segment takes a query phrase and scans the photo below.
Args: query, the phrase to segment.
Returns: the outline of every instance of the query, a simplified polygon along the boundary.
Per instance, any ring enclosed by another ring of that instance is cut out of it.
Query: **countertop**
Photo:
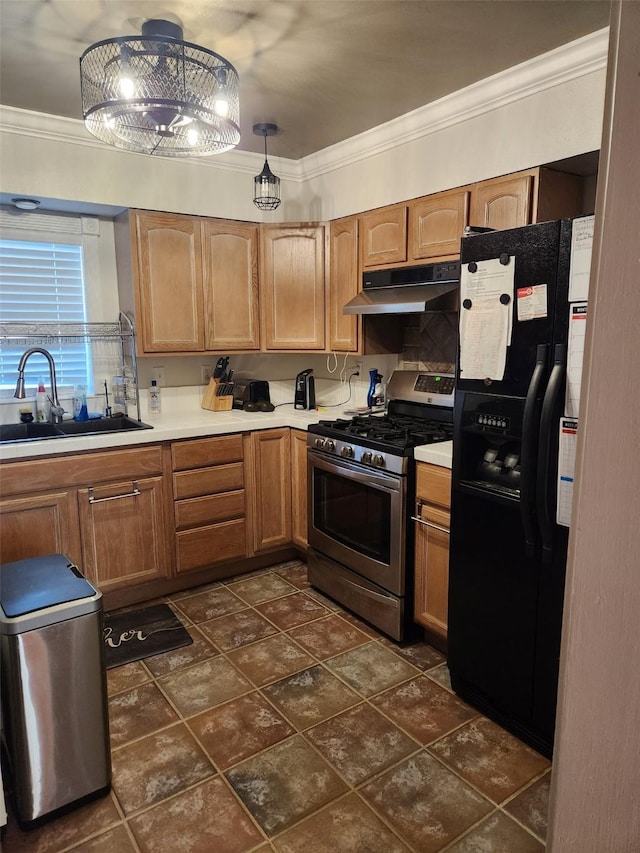
[[[417,447],[414,452],[414,458],[419,462],[425,462],[451,469],[452,465],[452,461],[453,441],[447,441],[434,444]]]

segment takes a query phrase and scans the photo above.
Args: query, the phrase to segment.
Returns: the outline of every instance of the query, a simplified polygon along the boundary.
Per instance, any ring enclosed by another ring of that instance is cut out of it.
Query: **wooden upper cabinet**
[[[436,194],[413,201],[409,206],[409,256],[411,260],[431,259],[459,254],[461,238],[468,221],[469,197],[468,189]]]
[[[395,264],[405,262],[407,258],[407,205],[393,205],[364,213],[360,217],[360,238],[362,267],[376,267],[387,264]]]
[[[133,211],[132,249],[134,270],[138,282],[136,311],[143,352],[192,352],[204,350],[204,324],[200,221],[194,217],[143,211]]]
[[[205,350],[259,350],[258,253],[258,226],[254,224],[211,219],[202,220],[202,258],[205,316]]]
[[[263,349],[270,350],[325,350],[325,242],[324,225],[299,226],[277,225],[265,225],[260,228],[261,241],[260,264],[260,291]]]
[[[532,174],[524,174],[516,177],[507,177],[483,182],[474,186],[471,195],[471,207],[469,221],[471,226],[487,227],[499,230],[518,227],[531,223],[532,197],[534,178]]]
[[[350,217],[345,219],[332,221],[330,225],[329,244],[329,350],[341,352],[356,352],[358,348],[359,323],[357,315],[344,315],[342,307],[356,296],[359,290],[358,247],[358,217]]]

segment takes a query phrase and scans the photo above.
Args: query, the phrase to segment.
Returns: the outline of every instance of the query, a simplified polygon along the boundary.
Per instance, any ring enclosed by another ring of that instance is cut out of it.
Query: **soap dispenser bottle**
[[[161,404],[160,389],[157,384],[157,380],[153,379],[148,393],[148,410],[150,414],[159,414],[161,411]]]
[[[369,371],[370,381],[367,397],[367,405],[370,410],[377,405],[377,393],[378,387],[383,379],[376,368]]]

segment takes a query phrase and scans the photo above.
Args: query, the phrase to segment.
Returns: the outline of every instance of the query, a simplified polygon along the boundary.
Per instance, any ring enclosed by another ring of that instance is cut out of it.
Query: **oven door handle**
[[[379,469],[370,469],[344,460],[334,461],[323,456],[309,449],[308,460],[310,466],[344,477],[366,483],[371,486],[382,488],[388,491],[400,491],[401,475],[387,472]]]

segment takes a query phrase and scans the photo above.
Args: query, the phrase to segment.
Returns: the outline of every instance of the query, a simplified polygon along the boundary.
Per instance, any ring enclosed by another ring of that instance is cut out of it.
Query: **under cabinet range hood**
[[[458,307],[458,297],[460,274],[460,262],[441,262],[425,265],[363,272],[363,290],[342,308],[344,314],[382,314],[415,313],[438,311],[456,311]]]

